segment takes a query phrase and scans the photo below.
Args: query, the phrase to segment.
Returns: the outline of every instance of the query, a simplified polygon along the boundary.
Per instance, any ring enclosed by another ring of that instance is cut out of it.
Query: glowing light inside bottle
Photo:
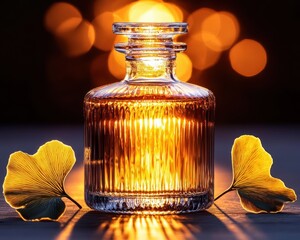
[[[87,113],[87,120],[89,124],[89,129],[86,133],[88,145],[85,149],[86,183],[90,195],[108,195],[121,198],[127,196],[123,200],[128,208],[133,208],[140,203],[146,207],[143,212],[151,213],[151,209],[162,209],[172,201],[183,195],[187,197],[194,195],[204,195],[211,187],[213,178],[212,171],[212,164],[210,160],[212,156],[211,150],[213,142],[213,124],[204,120],[209,113],[203,112],[201,104],[194,102],[155,102],[147,101],[142,103],[132,102],[125,108],[118,106],[112,108],[108,107],[109,103],[104,103],[95,107],[91,104]],[[126,199],[131,197],[135,201],[131,207]],[[195,112],[194,116],[190,116],[188,109],[193,108]],[[102,120],[97,120],[94,116],[102,116]]]
[[[141,24],[133,23],[114,23],[113,28],[114,33],[128,36],[128,42],[115,45],[116,50],[126,54],[126,76],[124,81],[94,89],[85,96],[85,199],[88,205],[97,210],[110,212],[148,214],[160,214],[198,211],[209,207],[213,200],[213,150],[214,128],[214,112],[215,104],[213,95],[209,90],[190,84],[182,83],[174,78],[175,68],[175,54],[186,49],[185,43],[173,42],[174,35],[186,33],[188,24],[182,23],[145,23]]]

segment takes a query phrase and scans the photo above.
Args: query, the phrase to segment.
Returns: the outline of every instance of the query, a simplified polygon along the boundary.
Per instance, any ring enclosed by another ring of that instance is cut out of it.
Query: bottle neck
[[[126,74],[125,81],[144,82],[172,82],[177,81],[175,74],[175,65],[176,53],[186,50],[186,43],[174,42],[174,36],[180,34],[187,33],[187,23],[174,23],[113,23],[113,32],[117,34],[122,34],[128,37],[128,42],[115,43],[115,49],[120,52],[124,53],[126,56]]]
[[[172,82],[176,81],[175,70],[176,65],[175,60],[175,56],[171,57],[149,56],[145,56],[132,59],[132,57],[128,58],[126,56],[126,76],[124,80],[134,82],[145,82],[143,81],[152,82]]]

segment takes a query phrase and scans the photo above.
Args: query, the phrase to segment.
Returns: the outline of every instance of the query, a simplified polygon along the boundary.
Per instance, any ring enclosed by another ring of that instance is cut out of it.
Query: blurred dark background
[[[36,1],[13,0],[1,3],[1,88],[0,100],[1,116],[0,120],[1,124],[79,124],[83,123],[82,104],[85,93],[97,85],[91,75],[91,64],[96,68],[94,59],[98,59],[99,69],[97,73],[100,80],[99,85],[117,81],[106,68],[108,53],[93,47],[89,52],[77,57],[67,57],[61,50],[54,36],[45,29],[44,22],[44,17],[47,10],[52,4],[59,1],[50,0]],[[235,15],[239,22],[241,30],[238,41],[245,38],[255,39],[263,45],[267,53],[268,59],[265,69],[257,75],[252,77],[245,77],[238,74],[231,68],[228,58],[228,51],[224,52],[216,65],[201,72],[194,70],[190,82],[198,84],[210,89],[215,93],[217,100],[217,124],[298,124],[300,119],[299,115],[300,109],[299,103],[300,91],[300,33],[300,2],[295,0],[277,1],[266,0],[222,1],[213,0],[201,1],[171,1],[189,13],[202,7],[212,8],[218,11],[228,11]],[[93,1],[76,1],[66,1],[77,7],[85,19],[93,21]],[[121,0],[118,4],[133,2]]]

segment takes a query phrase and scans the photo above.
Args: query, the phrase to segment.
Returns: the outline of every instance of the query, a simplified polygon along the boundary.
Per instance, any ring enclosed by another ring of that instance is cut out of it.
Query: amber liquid
[[[178,101],[174,100],[109,100],[101,99],[97,101],[85,101],[85,199],[88,205],[95,209],[108,212],[133,213],[177,213],[198,211],[209,207],[213,201],[213,160],[214,126],[213,120],[214,108],[206,105],[205,99],[183,100]]]

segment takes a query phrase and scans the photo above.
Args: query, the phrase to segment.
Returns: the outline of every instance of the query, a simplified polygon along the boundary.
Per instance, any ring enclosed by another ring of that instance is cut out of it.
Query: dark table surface
[[[281,213],[273,214],[251,214],[242,209],[237,196],[235,192],[229,193],[219,200],[207,211],[191,214],[156,216],[125,215],[105,214],[90,210],[84,203],[83,196],[83,169],[82,165],[83,153],[83,131],[82,126],[0,126],[0,181],[3,182],[6,172],[5,168],[10,154],[19,150],[32,154],[36,152],[39,146],[52,139],[57,139],[73,147],[77,158],[77,163],[67,178],[66,189],[69,194],[84,206],[79,212],[74,204],[66,200],[67,208],[63,216],[56,222],[45,221],[41,222],[24,222],[13,209],[7,205],[1,193],[0,200],[0,239],[146,239],[277,239],[300,239],[300,207],[299,200],[291,204],[287,204]],[[243,134],[251,134],[260,138],[264,147],[272,156],[274,160],[271,173],[275,177],[281,178],[287,186],[293,188],[298,194],[300,190],[300,126],[244,126],[233,125],[231,126],[217,126],[216,131],[215,154],[215,194],[217,195],[227,188],[231,182],[231,149],[234,139]]]

